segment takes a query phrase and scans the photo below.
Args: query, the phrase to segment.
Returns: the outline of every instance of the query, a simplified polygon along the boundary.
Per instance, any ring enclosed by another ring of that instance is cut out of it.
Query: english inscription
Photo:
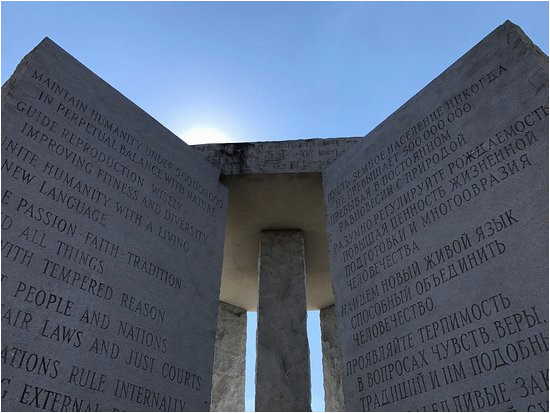
[[[209,411],[211,379],[223,247],[226,191],[218,182],[219,172],[168,131],[74,59],[47,38],[30,53],[2,89],[2,409],[8,411],[125,411]]]

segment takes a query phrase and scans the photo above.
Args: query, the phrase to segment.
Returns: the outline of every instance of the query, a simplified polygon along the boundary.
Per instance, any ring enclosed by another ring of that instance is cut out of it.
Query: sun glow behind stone
[[[225,143],[233,141],[228,135],[216,128],[207,126],[200,126],[191,128],[185,131],[181,134],[181,138],[189,145],[201,144],[210,143]]]

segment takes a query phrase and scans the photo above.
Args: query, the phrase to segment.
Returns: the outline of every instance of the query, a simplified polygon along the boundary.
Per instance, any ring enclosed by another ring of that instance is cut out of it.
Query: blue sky
[[[424,3],[380,2],[283,2],[208,3],[150,2],[42,2],[36,3],[2,2],[2,84],[8,78],[21,58],[47,35],[180,137],[190,129],[201,126],[216,128],[235,141],[248,141],[365,135],[492,30],[508,18],[519,25],[548,54],[548,2],[428,2]]]
[[[148,2],[1,2],[1,82],[6,81],[24,55],[46,35],[176,134],[186,140],[193,129],[210,127],[223,133],[210,138],[237,141],[250,141],[328,137],[361,136],[366,134],[501,23],[508,19],[519,25],[544,52],[548,54],[548,2],[542,2],[350,2],[210,3]],[[314,412],[323,410],[319,320],[317,312],[308,314],[312,367],[312,405]],[[252,409],[254,377],[255,314],[249,314],[249,360],[247,368],[247,410]]]

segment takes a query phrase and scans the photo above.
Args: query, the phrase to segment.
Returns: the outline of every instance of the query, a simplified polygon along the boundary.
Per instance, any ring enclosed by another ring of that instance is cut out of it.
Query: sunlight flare
[[[182,139],[189,145],[201,144],[210,143],[226,143],[231,142],[231,138],[226,134],[220,130],[216,128],[207,126],[200,126],[191,128],[185,131],[181,135]]]

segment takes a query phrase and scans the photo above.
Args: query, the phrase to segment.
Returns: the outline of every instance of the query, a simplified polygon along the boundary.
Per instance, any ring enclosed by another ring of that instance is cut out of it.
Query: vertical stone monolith
[[[245,411],[245,367],[247,314],[245,309],[220,301],[217,326],[215,351],[213,371],[211,412],[227,411]]]
[[[548,356],[548,119],[548,58],[518,27],[507,20],[367,135],[353,150],[349,150],[323,170],[323,177],[332,280],[341,350],[346,367],[342,380],[346,411],[512,411],[547,410]]]
[[[304,237],[302,231],[296,230],[261,231],[261,240],[259,262],[259,295],[258,310],[255,411],[311,411],[309,351],[306,325],[307,321],[305,283]]]
[[[325,411],[330,412],[341,412],[345,410],[342,386],[342,376],[343,368],[336,321],[335,310],[335,305],[331,305],[320,310],[320,323],[321,329],[323,370],[325,401]]]
[[[1,167],[2,335],[2,411],[26,411],[38,409],[54,411],[210,411],[211,383],[224,242],[227,189],[219,184],[219,171],[154,119],[89,70],[47,37],[21,61],[13,75],[2,87]]]

